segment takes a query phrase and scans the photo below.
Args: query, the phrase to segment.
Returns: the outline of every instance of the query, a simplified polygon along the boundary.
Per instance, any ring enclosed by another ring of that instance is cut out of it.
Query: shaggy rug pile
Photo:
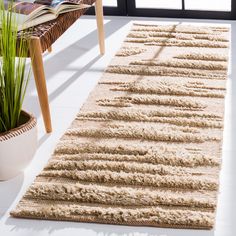
[[[72,124],[61,139],[48,163],[29,188],[11,215],[15,217],[57,220],[165,227],[209,229],[214,226],[221,158],[224,110],[224,102],[227,74],[229,35],[229,29],[222,27],[203,27],[188,25],[156,25],[134,24],[121,49],[116,55]]]

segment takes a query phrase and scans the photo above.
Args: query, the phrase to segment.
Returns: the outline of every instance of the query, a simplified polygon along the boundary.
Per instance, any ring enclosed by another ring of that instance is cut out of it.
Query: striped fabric
[[[59,142],[51,158],[45,168],[37,177],[11,215],[17,217],[117,224],[184,228],[211,229],[214,225],[220,169],[224,111],[224,102],[228,63],[229,29],[221,27],[203,27],[187,25],[156,25],[134,24],[122,47],[113,60],[96,87],[70,127]]]

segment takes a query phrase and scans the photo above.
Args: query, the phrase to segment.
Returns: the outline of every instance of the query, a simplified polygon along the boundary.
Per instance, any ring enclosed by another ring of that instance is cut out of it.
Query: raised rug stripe
[[[206,54],[196,53],[192,52],[192,53],[179,54],[179,55],[174,56],[174,58],[182,59],[195,60],[212,61],[228,61],[227,56],[226,56],[219,54],[208,54],[204,53]]]
[[[188,129],[181,130],[181,128],[174,128],[172,127],[168,128],[164,128],[158,131],[154,126],[144,123],[142,127],[135,125],[124,125],[109,125],[106,127],[96,128],[90,127],[92,128],[79,128],[69,129],[66,131],[66,135],[77,136],[91,137],[98,138],[115,138],[147,140],[153,141],[164,142],[183,142],[202,143],[206,141],[219,141],[219,138],[213,136],[209,136],[197,133],[192,127]]]
[[[213,87],[209,89],[207,87],[203,86],[202,87],[191,84],[190,83],[182,84],[158,81],[154,82],[150,80],[145,80],[141,82],[134,82],[117,85],[111,88],[112,91],[127,91],[132,93],[145,94],[158,94],[162,95],[183,96],[199,97],[220,98],[224,98],[225,95],[223,90],[221,88],[219,89]],[[172,88],[171,85],[175,85]]]
[[[218,41],[213,41],[199,40],[181,40],[169,38],[168,39],[158,38],[154,37],[152,38],[148,37],[150,38],[130,38],[126,39],[126,42],[131,43],[142,43],[145,45],[167,46],[184,47],[194,47],[213,48],[228,48],[227,43]]]
[[[166,68],[155,66],[147,67],[149,66],[138,66],[132,65],[134,66],[129,66],[111,65],[113,66],[109,66],[106,70],[106,72],[110,73],[123,74],[138,75],[153,76],[166,76],[179,77],[183,77],[203,79],[222,80],[226,80],[227,73],[223,72],[218,72],[202,70],[202,71],[183,68]]]
[[[187,227],[196,227],[209,228],[213,224],[214,220],[214,214],[211,212],[206,212],[186,210],[164,209],[160,207],[156,207],[139,209],[127,209],[117,208],[111,207],[107,208],[84,206],[79,206],[75,204],[71,204],[67,206],[63,204],[55,204],[42,207],[42,205],[35,203],[28,207],[24,205],[24,202],[22,202],[22,208],[19,209],[21,213],[14,211],[13,210],[12,215],[17,216],[41,218],[49,218],[47,219],[60,218],[69,220],[80,220],[89,221],[90,217],[95,220],[109,223],[113,223],[118,222],[121,224],[132,224],[132,222],[137,222],[136,225],[142,225],[146,223],[150,222],[150,225],[160,224],[169,225],[179,226],[184,225]]]
[[[78,184],[74,185],[70,184],[48,184],[36,183],[30,187],[26,194],[26,198],[38,199],[45,200],[57,200],[55,201],[64,200],[85,203],[94,202],[99,204],[103,204],[110,205],[118,204],[122,206],[140,206],[138,207],[161,205],[185,207],[187,206],[193,208],[205,208],[214,209],[216,205],[216,199],[205,195],[201,193],[202,196],[187,195],[180,192],[175,191],[166,193],[166,191],[152,191],[148,192],[144,190],[138,189],[119,187],[118,189],[117,187],[95,186]]]
[[[66,160],[70,161],[83,160],[102,160],[113,161],[134,162],[146,163],[159,164],[175,166],[189,167],[208,166],[219,166],[220,160],[217,158],[200,154],[196,154],[192,155],[183,153],[159,153],[147,154],[143,156],[141,155],[134,155],[110,154],[104,153],[106,154],[98,153],[94,154],[88,153],[81,154],[78,150],[71,145],[71,150],[65,149],[61,148],[60,151],[63,151],[63,154],[55,154],[54,156],[58,159]]]
[[[174,188],[183,189],[204,190],[215,191],[217,188],[217,180],[213,177],[207,176],[209,177],[201,176],[178,176],[166,175],[164,176],[156,174],[155,175],[138,173],[135,172],[131,174],[130,173],[109,171],[95,171],[91,170],[81,171],[69,170],[71,171],[65,170],[45,170],[38,176],[47,177],[58,177],[71,179],[80,181],[100,183],[109,183],[109,184],[113,183],[121,185],[129,185],[148,186],[157,187]]]
[[[222,128],[223,126],[223,122],[212,119],[200,117],[198,118],[193,116],[192,118],[190,117],[171,117],[167,115],[166,117],[162,113],[159,117],[159,113],[152,112],[128,111],[116,110],[115,111],[105,112],[99,111],[101,112],[94,112],[82,113],[76,118],[79,120],[90,120],[105,121],[114,120],[133,121],[154,122],[162,123],[166,123],[173,124],[179,126],[186,126],[186,125],[191,127],[214,128]],[[176,113],[174,112],[173,111],[172,116]]]
[[[150,163],[146,163],[130,162],[117,161],[97,160],[82,160],[73,160],[72,161],[66,160],[51,160],[48,164],[45,170],[76,170],[80,171],[81,170],[85,171],[86,170],[93,170],[98,171],[102,170],[117,171],[129,173],[136,172],[146,174],[144,173],[163,175],[199,175],[197,176],[204,175],[210,175],[214,176],[214,173],[208,173],[207,170],[204,174],[204,170],[200,169],[191,168],[175,166],[163,165],[155,165]]]
[[[181,68],[185,68],[207,70],[227,70],[227,65],[221,62],[222,63],[213,62],[215,63],[203,61],[199,61],[183,60],[175,60],[171,59],[173,60],[160,61],[156,60],[151,60],[149,61],[147,60],[133,61],[129,64],[132,65],[138,65],[155,66],[170,67]]]
[[[119,97],[100,99],[96,102],[101,106],[110,106],[125,107],[129,107],[133,105],[131,104],[140,105],[158,105],[172,107],[176,107],[185,108],[191,110],[202,110],[207,107],[206,103],[199,101],[190,97],[188,98],[181,98],[169,96],[152,95],[148,94],[130,94],[132,95],[128,95]]]
[[[170,38],[174,38],[182,40],[189,40],[200,39],[214,41],[228,42],[229,41],[227,38],[220,35],[202,34],[195,34],[189,33],[191,34],[186,33],[182,33],[164,32],[152,32],[152,31],[147,33],[142,31],[140,32],[135,31],[130,33],[129,32],[128,38],[150,38],[148,37],[154,38],[158,38],[158,37],[162,38],[166,38],[166,39]]]

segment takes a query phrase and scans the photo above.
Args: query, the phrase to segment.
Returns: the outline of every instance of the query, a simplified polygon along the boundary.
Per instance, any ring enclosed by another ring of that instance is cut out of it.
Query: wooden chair
[[[31,59],[34,77],[38,95],[40,105],[45,127],[46,132],[48,133],[52,132],[52,128],[50,112],[48,96],[46,83],[44,70],[42,54],[47,50],[50,52],[52,48],[51,46],[78,18],[87,11],[83,9],[81,10],[75,11],[67,13],[60,15],[57,19],[43,24],[38,26],[34,27],[33,32],[29,33],[31,34],[29,42],[29,56]],[[100,53],[103,54],[105,53],[104,35],[103,18],[103,11],[102,0],[82,0],[82,3],[91,5],[95,3],[96,18],[97,24],[99,45],[100,47]]]

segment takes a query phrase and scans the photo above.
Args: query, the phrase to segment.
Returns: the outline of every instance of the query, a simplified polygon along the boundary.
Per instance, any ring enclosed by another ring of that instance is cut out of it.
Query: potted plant
[[[28,113],[22,110],[22,106],[28,82],[30,73],[29,69],[26,69],[26,58],[28,51],[28,45],[26,36],[24,34],[18,35],[17,28],[17,21],[13,12],[4,10],[4,2],[1,0],[1,7],[0,19],[1,23],[0,36],[0,98],[0,180],[7,180],[19,174],[30,162],[37,148],[37,140],[36,119]],[[8,7],[12,6],[11,2]]]

